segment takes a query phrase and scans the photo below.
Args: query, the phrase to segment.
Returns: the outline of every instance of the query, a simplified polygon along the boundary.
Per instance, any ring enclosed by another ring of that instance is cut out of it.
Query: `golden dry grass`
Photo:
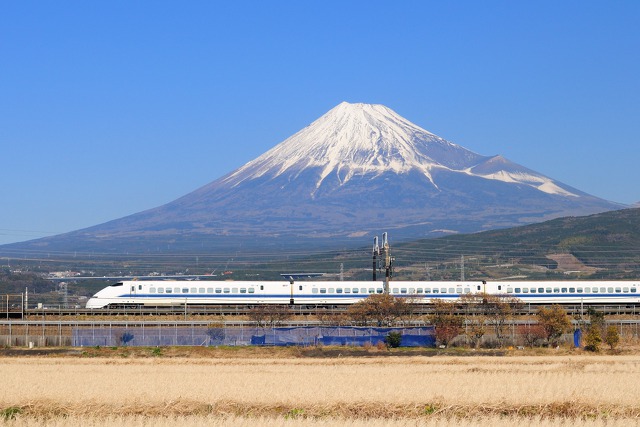
[[[407,426],[492,425],[537,424],[536,420],[548,425],[639,425],[640,356],[575,356],[471,357],[335,358],[327,359],[275,358],[44,358],[0,358],[0,376],[5,387],[0,388],[0,410],[15,409],[6,413],[11,425],[74,425],[71,420],[81,421],[75,424],[102,426],[125,425],[292,425],[380,425]]]

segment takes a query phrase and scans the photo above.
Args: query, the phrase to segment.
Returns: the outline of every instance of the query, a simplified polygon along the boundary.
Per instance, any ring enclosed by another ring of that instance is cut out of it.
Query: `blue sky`
[[[425,129],[483,155],[500,155],[595,196],[623,203],[640,202],[640,29],[640,1],[404,1],[322,1],[151,2],[109,1],[5,1],[0,6],[0,179],[3,197],[0,206],[0,244],[46,236],[91,226],[164,204],[228,173],[269,149],[343,101],[384,104]]]

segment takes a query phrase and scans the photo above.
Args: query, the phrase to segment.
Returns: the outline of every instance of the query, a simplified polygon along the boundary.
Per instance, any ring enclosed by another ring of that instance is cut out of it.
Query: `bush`
[[[619,333],[617,327],[613,325],[609,325],[606,330],[604,341],[610,348],[612,351],[617,346],[620,340],[620,339]]]
[[[587,330],[584,340],[585,342],[585,350],[593,352],[600,352],[600,347],[602,340],[600,329],[598,326],[591,325]]]
[[[391,331],[393,332],[389,332],[385,338],[385,342],[388,348],[396,348],[400,346],[401,345],[402,335],[400,332],[395,332]]]

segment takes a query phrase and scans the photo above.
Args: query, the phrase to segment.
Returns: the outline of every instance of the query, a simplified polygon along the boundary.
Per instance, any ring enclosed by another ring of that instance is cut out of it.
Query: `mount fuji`
[[[499,156],[483,156],[443,139],[410,122],[383,105],[355,104],[343,102],[305,128],[242,167],[168,204],[90,228],[47,238],[13,245],[55,249],[118,251],[143,251],[147,247],[170,246],[172,251],[182,251],[273,244],[284,247],[302,242],[314,242],[320,246],[335,245],[337,241],[362,245],[373,235],[387,230],[397,239],[433,237],[449,233],[471,232],[527,224],[570,215],[585,215],[621,208],[625,206],[597,198]]]

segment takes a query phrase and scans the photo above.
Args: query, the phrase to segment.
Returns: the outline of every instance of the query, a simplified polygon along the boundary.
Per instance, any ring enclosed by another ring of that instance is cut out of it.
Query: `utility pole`
[[[390,291],[389,283],[393,273],[393,259],[390,255],[390,247],[388,241],[387,233],[385,232],[382,237],[382,250],[384,255],[385,269],[385,276],[384,293],[389,295]]]
[[[378,237],[376,236],[374,237],[373,252],[372,250],[373,256],[373,264],[372,268],[373,276],[374,283],[377,279],[377,269],[378,267],[377,262],[377,258],[380,254],[380,249],[378,245]]]
[[[461,281],[465,281],[465,270],[464,259],[464,255],[461,255]]]

